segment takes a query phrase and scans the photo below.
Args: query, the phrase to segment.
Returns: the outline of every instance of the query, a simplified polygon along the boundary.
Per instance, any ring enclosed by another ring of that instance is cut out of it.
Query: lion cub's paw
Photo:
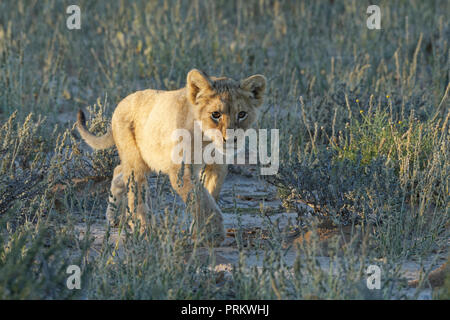
[[[118,226],[120,221],[119,216],[118,210],[114,209],[111,205],[109,205],[106,211],[106,218],[107,222],[110,227],[116,227]]]

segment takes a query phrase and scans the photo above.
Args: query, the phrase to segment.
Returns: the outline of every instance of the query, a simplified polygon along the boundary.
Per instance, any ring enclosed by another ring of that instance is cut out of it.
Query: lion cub
[[[172,133],[178,129],[186,129],[193,135],[195,123],[201,124],[201,130],[215,129],[222,134],[210,137],[215,145],[225,144],[227,140],[227,129],[248,129],[256,120],[259,108],[262,103],[267,79],[261,75],[255,75],[239,81],[223,77],[219,78],[208,76],[199,70],[193,69],[187,74],[187,87],[172,91],[148,90],[138,91],[124,98],[118,105],[113,114],[111,127],[105,135],[97,137],[88,131],[85,124],[85,117],[81,109],[78,114],[77,127],[81,136],[89,146],[95,149],[104,149],[116,145],[121,163],[115,168],[107,212],[107,219],[111,218],[115,208],[126,192],[128,196],[128,207],[131,213],[135,212],[140,222],[142,233],[147,223],[146,214],[148,208],[142,195],[146,187],[144,183],[149,170],[160,171],[169,175],[171,184],[186,203],[195,193],[197,198],[194,219],[197,227],[205,227],[206,235],[216,243],[220,243],[224,238],[223,218],[220,210],[216,203],[227,172],[227,164],[202,164],[185,165],[172,162],[172,150],[178,142],[172,139]],[[138,188],[126,188],[128,182],[132,183]],[[200,188],[199,192],[191,192],[197,184]],[[201,142],[203,148],[211,142]]]

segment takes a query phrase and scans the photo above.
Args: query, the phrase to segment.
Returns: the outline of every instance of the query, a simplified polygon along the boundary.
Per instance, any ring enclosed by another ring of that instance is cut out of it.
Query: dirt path
[[[285,231],[289,235],[290,226],[295,224],[297,214],[288,212],[283,208],[275,187],[258,178],[255,171],[247,169],[246,173],[238,172],[230,173],[224,184],[219,202],[223,212],[225,229],[227,230],[227,237],[220,247],[215,248],[216,264],[215,269],[228,271],[238,262],[239,256],[236,240],[238,234],[245,239],[264,237],[268,224]],[[262,267],[262,249],[257,246],[247,246],[246,253],[248,266]],[[95,239],[93,246],[94,250],[100,251],[104,239],[106,223],[96,223],[91,228],[91,233]],[[420,275],[420,263],[413,261],[407,261],[402,267],[403,276],[409,280],[417,279]],[[297,256],[297,251],[293,245],[283,258],[287,266],[292,266]],[[328,257],[324,256],[318,258],[322,268],[328,270],[330,262]],[[426,289],[421,292],[419,299],[431,299],[431,289]],[[118,229],[113,227],[111,241],[118,241]],[[151,178],[150,188],[152,192],[158,192],[157,188],[154,183],[156,178]],[[411,297],[416,291],[412,288],[405,292]],[[168,195],[166,201],[181,201]],[[429,265],[434,261],[431,257],[424,264]],[[81,233],[84,226],[78,225]],[[444,264],[445,260],[439,260],[440,264]],[[208,255],[207,250],[200,254]],[[299,240],[294,237],[291,241]],[[166,192],[168,189],[159,192]]]

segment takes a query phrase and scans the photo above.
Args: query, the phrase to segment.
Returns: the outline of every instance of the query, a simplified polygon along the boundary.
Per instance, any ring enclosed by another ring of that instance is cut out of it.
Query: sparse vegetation
[[[66,29],[66,3],[54,0],[37,1],[5,0],[0,2],[0,299],[62,299],[66,298],[145,299],[372,299],[417,298],[428,283],[425,275],[448,258],[450,174],[449,81],[450,75],[448,1],[380,1],[382,30],[369,30],[366,26],[367,1],[190,1],[172,0],[150,1],[77,1],[82,11],[82,30]],[[226,208],[240,218],[258,212],[267,222],[249,237],[236,230],[235,238],[238,257],[231,270],[213,266],[220,258],[220,252],[198,246],[198,239],[191,239],[189,214],[176,201],[165,176],[152,176],[150,233],[143,236],[128,232],[122,220],[117,230],[108,229],[104,216],[109,182],[118,159],[115,149],[94,152],[83,145],[73,127],[79,107],[90,111],[90,131],[104,134],[116,103],[130,93],[144,88],[175,89],[184,86],[186,73],[194,67],[212,74],[240,78],[260,72],[268,78],[268,93],[258,127],[280,129],[280,171],[276,177],[260,177],[275,185],[285,210],[299,213],[295,232],[312,234],[308,241],[290,241],[285,230],[270,220],[271,211],[265,209],[263,196],[253,208]],[[72,291],[65,288],[65,268],[74,263],[83,269],[83,290]],[[417,287],[409,295],[402,265],[413,260],[424,269]],[[382,290],[372,291],[365,288],[366,269],[372,263],[383,268]],[[319,233],[325,224],[337,234],[324,245]],[[432,297],[448,299],[449,275],[444,286]],[[95,226],[100,225],[106,234],[100,238]],[[288,263],[286,257],[295,254],[294,263]]]

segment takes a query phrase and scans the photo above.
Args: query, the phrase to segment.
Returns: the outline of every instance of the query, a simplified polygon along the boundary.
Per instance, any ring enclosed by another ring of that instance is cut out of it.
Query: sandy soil
[[[219,204],[223,211],[225,228],[227,232],[227,237],[220,247],[215,248],[216,270],[228,272],[238,260],[239,256],[236,241],[237,234],[241,234],[243,239],[251,241],[255,240],[262,241],[269,236],[267,232],[268,226],[280,228],[286,236],[284,245],[288,248],[290,244],[308,240],[309,234],[303,235],[291,227],[296,222],[297,214],[287,212],[282,206],[277,194],[275,187],[262,180],[258,179],[254,168],[246,168],[245,171],[233,168],[228,176],[223,187]],[[246,246],[247,261],[248,265],[260,267],[262,263],[262,247],[257,245]],[[414,261],[406,261],[402,267],[402,275],[409,280],[419,279],[422,265]],[[93,247],[98,252],[101,248],[106,228],[106,219],[104,223],[100,221],[91,226],[91,233],[95,239]],[[297,250],[295,245],[288,250],[283,258],[285,263],[289,266],[293,264],[297,256]],[[424,262],[425,267],[433,263],[437,268],[445,262],[444,257],[438,257],[435,262],[433,256]],[[325,229],[318,237],[325,243],[333,236],[333,232]],[[431,299],[432,289],[423,289],[419,295],[418,299]],[[319,261],[324,271],[329,269],[329,260],[327,256],[319,257]],[[118,241],[118,229],[113,227],[111,241]],[[152,192],[156,192],[154,184],[155,178],[150,178],[150,187]],[[78,229],[83,237],[85,225],[79,224]],[[412,297],[416,290],[412,288],[405,293]],[[166,201],[181,201],[168,195]],[[208,250],[197,253],[201,255],[208,255]]]

